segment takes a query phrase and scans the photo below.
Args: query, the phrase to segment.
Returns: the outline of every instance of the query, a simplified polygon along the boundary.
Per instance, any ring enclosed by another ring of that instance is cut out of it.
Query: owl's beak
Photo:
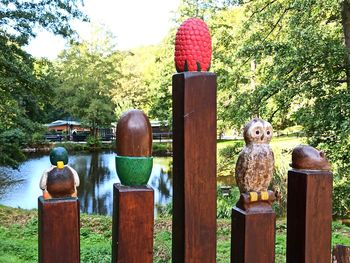
[[[264,138],[264,132],[261,137],[261,140],[265,139]]]

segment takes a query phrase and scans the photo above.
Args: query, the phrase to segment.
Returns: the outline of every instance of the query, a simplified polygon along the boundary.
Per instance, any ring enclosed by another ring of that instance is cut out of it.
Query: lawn
[[[37,210],[24,210],[0,206],[0,262],[4,263],[25,262],[37,262]],[[111,228],[112,219],[108,216],[91,215],[81,214],[81,262],[94,262],[99,263],[111,261],[111,237],[112,233]],[[163,218],[155,220],[154,237],[154,262],[171,262],[171,218]],[[230,220],[220,218],[217,222],[217,263],[229,262],[230,254]],[[277,221],[276,246],[276,262],[285,262],[286,225],[284,219]],[[332,244],[341,244],[350,245],[350,228],[334,221]]]
[[[302,137],[298,137],[292,136],[291,137],[287,136],[281,136],[279,137],[274,137],[271,142],[270,144],[272,148],[277,148],[292,149],[296,146],[300,144],[305,144],[306,142],[306,138]],[[240,141],[238,140],[219,140],[217,144],[217,149],[218,151],[228,146],[233,144],[236,141]],[[244,139],[240,140],[243,141],[243,140]]]

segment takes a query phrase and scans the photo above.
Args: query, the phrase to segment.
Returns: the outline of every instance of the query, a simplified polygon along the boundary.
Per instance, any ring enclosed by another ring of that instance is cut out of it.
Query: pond
[[[113,200],[113,183],[120,183],[115,170],[115,154],[112,152],[97,152],[93,153],[75,154],[69,156],[69,165],[73,167],[78,173],[80,178],[80,185],[78,189],[78,195],[80,202],[80,207],[82,212],[90,214],[94,214],[111,215],[113,208],[112,204]],[[13,207],[18,207],[26,209],[37,208],[37,199],[42,193],[39,187],[39,182],[43,171],[50,166],[49,155],[31,155],[28,159],[20,165],[19,170],[15,170],[8,168],[0,167],[0,204]],[[172,202],[172,185],[173,179],[171,166],[172,162],[172,157],[154,157],[154,164],[149,184],[155,191],[155,214],[157,215],[160,205],[166,205]],[[224,180],[222,183],[227,184]]]

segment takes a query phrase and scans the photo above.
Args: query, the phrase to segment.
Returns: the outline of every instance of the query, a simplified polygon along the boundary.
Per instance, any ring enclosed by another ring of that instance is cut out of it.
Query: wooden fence
[[[216,75],[212,73],[185,72],[173,75],[173,168],[174,176],[172,251],[172,263],[216,263]],[[304,262],[327,263],[331,262],[332,176],[330,172],[299,170],[290,170],[288,176],[287,260],[287,262]],[[114,184],[113,223],[112,262],[145,263],[153,261],[154,191],[149,187],[130,187]],[[79,229],[79,202],[76,198],[45,200],[39,197],[39,262],[68,263],[80,262]],[[231,262],[275,262],[275,213],[269,208],[254,210],[244,209],[244,205],[232,206],[232,229]],[[241,195],[241,205],[246,201],[245,196]],[[273,199],[273,192],[268,198]]]

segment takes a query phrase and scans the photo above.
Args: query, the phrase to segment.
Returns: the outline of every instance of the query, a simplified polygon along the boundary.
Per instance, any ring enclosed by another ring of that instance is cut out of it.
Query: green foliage
[[[99,150],[112,150],[115,148],[115,144],[111,143],[101,143],[101,141],[95,141],[94,137],[91,137],[90,136],[91,140],[90,144],[86,143],[75,143],[69,142],[59,143],[55,143],[55,147],[64,147],[69,153],[84,152],[92,151],[96,150],[96,148],[97,146]],[[96,143],[94,146],[94,142]]]
[[[156,205],[157,213],[157,217],[160,218],[167,218],[171,217],[171,216],[173,212],[173,206],[172,202],[165,205],[157,204]]]
[[[217,218],[231,218],[232,211],[232,207],[236,204],[240,196],[240,193],[238,187],[232,187],[228,193],[224,195],[220,187],[218,187],[217,190]]]
[[[0,166],[7,166],[16,167],[20,164],[18,163],[25,160],[25,156],[22,152],[21,149],[24,144],[26,140],[26,134],[23,133],[22,130],[18,129],[9,129],[5,131],[0,131]]]
[[[234,141],[233,143],[225,147],[226,148],[219,149],[218,153],[217,168],[217,175],[220,176],[234,176],[235,174],[235,167],[238,155],[242,149],[244,145],[244,141]]]
[[[333,189],[333,213],[335,217],[344,218],[349,218],[350,216],[350,199],[349,195],[350,191],[350,174],[346,171],[343,175],[343,176],[338,175],[340,174],[335,174],[334,178]]]
[[[101,148],[102,142],[101,143],[101,138],[97,137],[97,138],[93,136],[88,136],[87,139],[87,146],[91,148]]]
[[[153,147],[152,151],[154,156],[170,156],[172,153],[172,143],[156,143],[158,142],[154,143],[153,142],[152,149]]]
[[[272,180],[270,184],[270,188],[275,194],[276,200],[273,204],[273,208],[276,213],[278,217],[285,217],[287,210],[287,180],[288,176],[289,162],[291,158],[291,149],[279,148],[274,147],[275,167],[274,174]]]
[[[57,78],[62,80],[56,92],[55,104],[57,108],[68,115],[81,120],[82,123],[91,128],[93,134],[97,138],[97,128],[109,127],[111,123],[115,120],[114,110],[115,106],[112,100],[112,91],[119,86],[118,78],[120,77],[120,63],[121,57],[119,52],[114,51],[113,37],[108,32],[104,32],[102,29],[98,29],[92,36],[93,40],[79,43],[73,44],[61,54],[55,66],[56,70]]]
[[[44,29],[68,38],[73,32],[69,22],[73,19],[86,20],[86,18],[79,9],[77,0],[69,1],[51,1],[47,0],[35,1],[1,1],[0,6],[0,99],[0,120],[1,126],[0,133],[6,130],[19,129],[22,133],[30,135],[33,131],[33,122],[36,122],[45,120],[47,106],[51,100],[52,91],[55,85],[50,73],[50,62],[44,59],[40,59],[36,60],[22,49],[35,35],[38,28]],[[11,142],[6,139],[1,139],[5,141],[6,145],[1,145],[0,153],[1,157],[1,165],[7,165],[16,166],[18,161],[22,159],[16,157],[21,156],[19,150],[20,145]],[[0,134],[2,138],[7,137],[7,134],[3,135]]]

